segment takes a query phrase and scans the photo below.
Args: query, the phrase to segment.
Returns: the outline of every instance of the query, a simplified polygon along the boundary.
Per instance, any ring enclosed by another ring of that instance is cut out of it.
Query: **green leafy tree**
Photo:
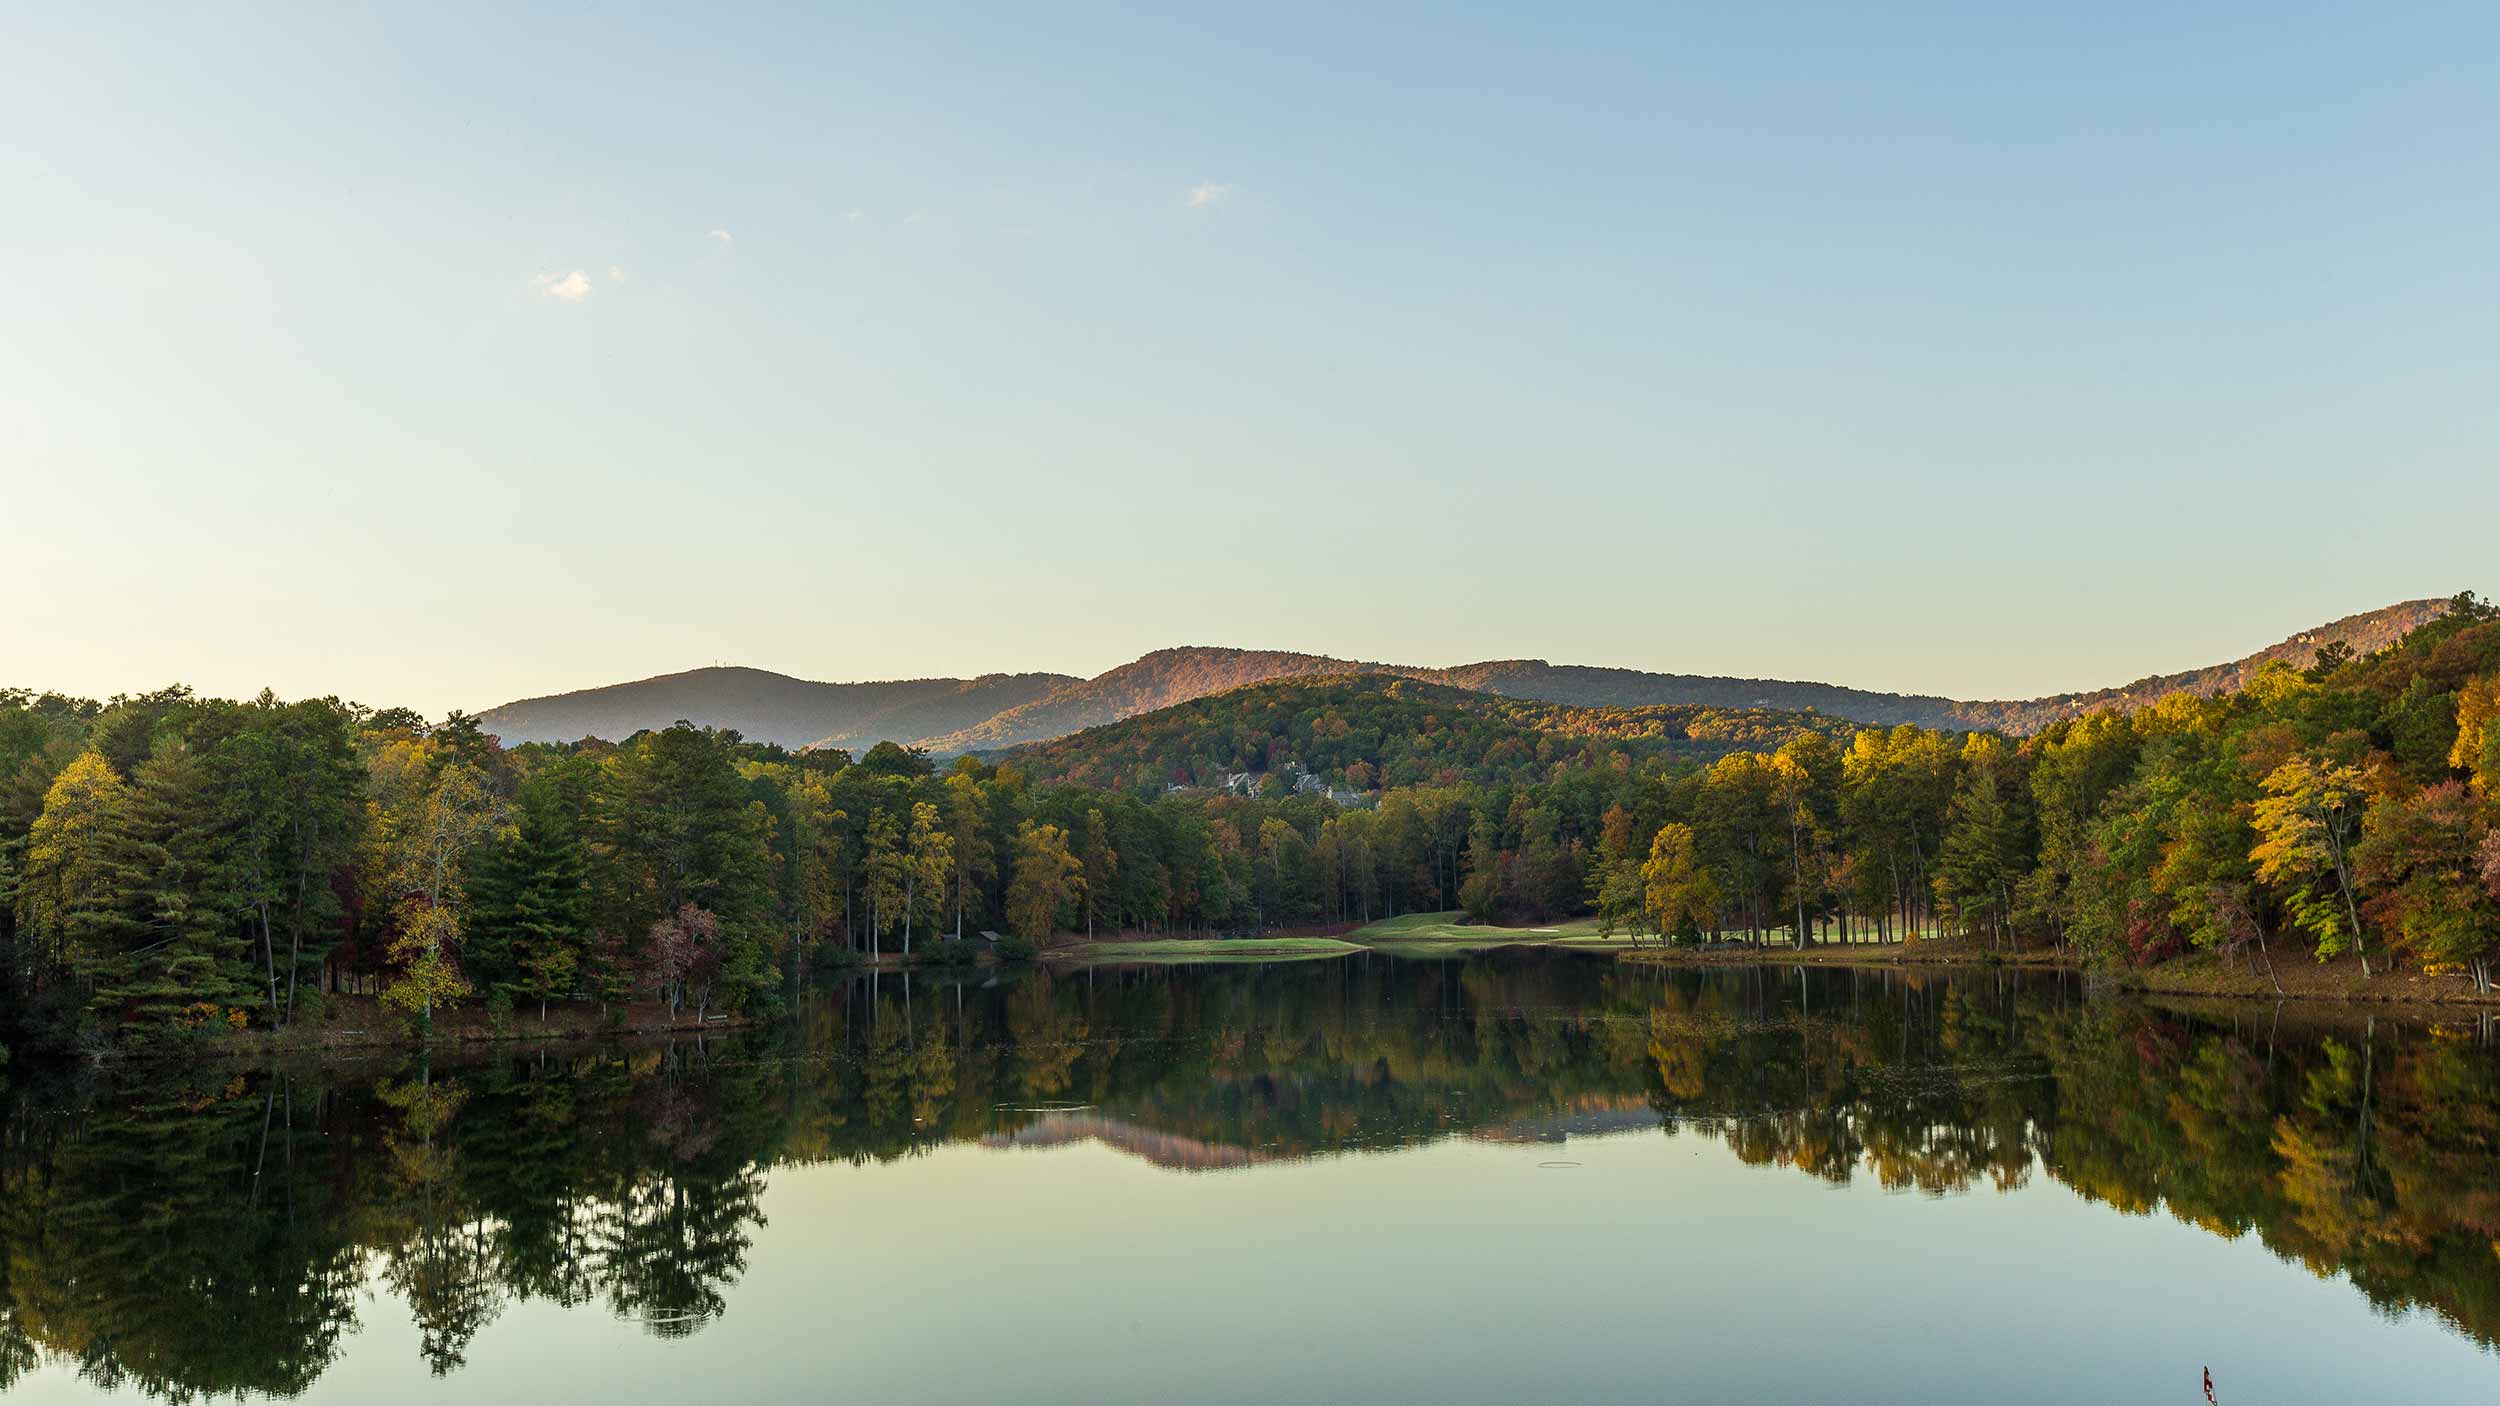
[[[1980,733],[1969,738],[1962,753],[1961,770],[1937,864],[1937,888],[1967,929],[1983,926],[1993,944],[2010,939],[2016,887],[2024,873],[2032,846],[2027,786],[2022,785],[2015,757],[2001,739]]]

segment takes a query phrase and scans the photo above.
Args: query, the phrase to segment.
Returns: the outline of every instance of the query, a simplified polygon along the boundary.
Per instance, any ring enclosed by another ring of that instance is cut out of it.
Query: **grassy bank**
[[[1266,938],[1099,941],[1052,949],[1043,954],[1048,961],[1163,962],[1265,961],[1332,957],[1363,950],[1359,944],[1330,937],[1276,937]]]
[[[1411,914],[1367,925],[1346,934],[1346,940],[1366,947],[1395,949],[1404,947],[1473,950],[1507,946],[1548,946],[1629,951],[1632,942],[1628,934],[1603,935],[1595,918],[1578,918],[1545,925],[1510,927],[1466,922],[1463,914],[1453,911]]]
[[[1653,937],[1644,937],[1640,946],[1623,950],[1621,960],[1656,965],[1757,965],[1765,963],[1852,966],[1999,966],[2072,968],[2080,965],[2047,948],[2019,951],[1996,949],[1961,939],[1933,939],[1904,943],[1876,944],[1815,944],[1799,950],[1783,940],[1767,940],[1759,945],[1733,943],[1704,947],[1662,945]]]
[[[1471,923],[1455,911],[1404,915],[1347,931],[1340,936],[1098,941],[1056,949],[1044,955],[1051,961],[1192,963],[1326,958],[1367,950],[1402,956],[1457,956],[1517,945],[1608,953],[1623,961],[1660,966],[1742,966],[1766,964],[1903,968],[1996,967],[2085,970],[2081,963],[2049,946],[2012,950],[1958,937],[1931,937],[1901,944],[1815,944],[1799,951],[1778,940],[1697,948],[1661,945],[1654,936],[1604,935],[1593,917],[1519,928]],[[2287,1000],[2425,1006],[2500,1006],[2500,996],[2480,996],[2465,975],[2384,969],[2364,980],[2358,961],[2348,956],[2324,963],[2283,950],[2270,967],[2196,952],[2151,966],[2098,969],[2092,975],[2114,988],[2168,996],[2270,1001]]]

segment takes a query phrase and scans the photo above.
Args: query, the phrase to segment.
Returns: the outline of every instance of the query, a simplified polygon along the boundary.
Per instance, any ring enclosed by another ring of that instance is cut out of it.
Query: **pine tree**
[[[543,1023],[549,1002],[571,996],[588,942],[588,857],[573,808],[554,785],[525,785],[516,810],[516,829],[485,861],[475,887],[475,924],[466,943],[467,966],[474,980],[514,1002],[535,1000]]]
[[[259,990],[250,966],[251,938],[243,923],[249,897],[242,886],[231,796],[219,792],[212,772],[181,742],[162,742],[135,775],[120,840],[130,882],[122,902],[129,945],[97,964],[91,1006],[141,1030],[223,1018],[223,1013],[255,1003]]]

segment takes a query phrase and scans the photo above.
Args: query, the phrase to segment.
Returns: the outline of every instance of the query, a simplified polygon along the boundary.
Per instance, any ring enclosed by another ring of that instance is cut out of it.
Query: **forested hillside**
[[[1418,785],[1540,783],[1567,767],[1664,757],[1705,762],[1747,746],[1773,748],[1806,731],[1847,738],[1855,725],[1818,715],[1684,705],[1627,708],[1585,707],[1512,699],[1390,675],[1348,674],[1250,685],[1004,754],[1004,760],[1035,779],[1103,787],[1222,786],[1230,776],[1254,772],[1289,788],[1296,772],[1356,791]]]
[[[810,745],[861,751],[879,741],[891,741],[947,756],[1040,742],[1255,683],[1314,676],[1375,672],[1518,699],[1607,708],[1670,706],[1815,712],[1864,724],[1995,730],[2021,736],[2098,707],[2132,710],[2179,691],[2203,695],[2239,687],[2267,661],[2306,667],[2320,649],[2339,646],[2370,654],[2440,613],[2442,601],[2403,602],[2306,631],[2238,660],[2110,688],[2030,700],[1962,701],[1931,695],[1888,693],[1815,682],[1717,677],[1519,660],[1488,661],[1445,668],[1348,660],[1303,653],[1195,646],[1159,650],[1089,679],[1042,673],[858,684],[812,683],[758,670],[715,668],[503,705],[480,715],[480,724],[506,742],[620,739],[681,720],[737,730],[749,739],[795,748]]]
[[[1504,696],[1576,705],[1625,708],[1668,705],[1822,713],[1861,724],[1955,726],[1955,709],[1965,706],[1945,697],[1883,693],[1818,683],[1654,673],[1628,669],[1552,664],[1542,660],[1490,661],[1431,672],[1450,685]]]

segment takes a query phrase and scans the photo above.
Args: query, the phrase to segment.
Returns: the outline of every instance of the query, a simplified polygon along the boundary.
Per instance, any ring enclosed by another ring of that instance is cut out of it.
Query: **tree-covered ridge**
[[[1566,767],[1628,765],[1654,756],[1707,761],[1743,746],[1772,747],[1808,730],[1846,738],[1852,725],[1811,715],[1677,705],[1634,708],[1585,707],[1519,700],[1380,674],[1345,674],[1251,685],[1008,753],[1008,762],[1038,779],[1102,787],[1220,786],[1238,773],[1308,774],[1359,792],[1418,785],[1540,784]]]
[[[1576,1122],[1713,1139],[1765,1172],[1953,1195],[2007,1190],[2044,1176],[2124,1215],[2166,1215],[2350,1282],[2376,1306],[2435,1311],[2455,1332],[2500,1345],[2499,1058],[2468,1030],[2425,1031],[2388,1018],[2321,1030],[2264,1010],[2203,1020],[2085,998],[2074,979],[1757,968],[1661,972],[1570,959],[1492,958],[1022,975],[963,986],[855,978],[805,993],[783,1027],[657,1046],[616,1045],[369,1071],[122,1066],[91,1082],[0,1085],[0,1389],[46,1358],[154,1396],[303,1391],[334,1366],[356,1326],[375,1315],[410,1314],[427,1367],[451,1374],[503,1314],[532,1300],[592,1308],[661,1338],[705,1332],[752,1261],[794,1248],[764,1232],[761,1197],[775,1166],[903,1160],[944,1145],[1096,1137],[1177,1171],[1420,1145],[1456,1136],[1504,1139]],[[1088,1123],[1046,1109],[1087,1104]]]
[[[2440,617],[2452,603],[2444,599],[2424,599],[2404,602],[2327,622],[2236,660],[2170,674],[2150,676],[2122,686],[2015,701],[1975,701],[1954,703],[1952,717],[1957,725],[1974,730],[1992,730],[2021,735],[2036,733],[2055,722],[2097,711],[2136,711],[2179,693],[2207,697],[2243,690],[2269,664],[2282,664],[2297,670],[2309,669],[2323,652],[2335,656],[2368,656],[2393,645],[2415,629]]]
[[[2364,656],[2385,647],[2444,611],[2447,601],[2418,599],[2342,618],[2298,634],[2239,659],[2096,690],[2012,700],[1959,700],[1930,695],[1888,693],[1806,681],[1709,677],[1549,663],[1542,660],[1493,661],[1416,674],[1457,686],[1519,697],[1582,705],[1632,707],[1671,703],[1816,712],[1884,728],[1905,724],[1945,730],[2033,734],[2056,722],[2098,710],[2133,711],[2180,692],[2204,696],[2239,690],[2265,664],[2276,661],[2307,669],[2320,650],[2342,648]]]

